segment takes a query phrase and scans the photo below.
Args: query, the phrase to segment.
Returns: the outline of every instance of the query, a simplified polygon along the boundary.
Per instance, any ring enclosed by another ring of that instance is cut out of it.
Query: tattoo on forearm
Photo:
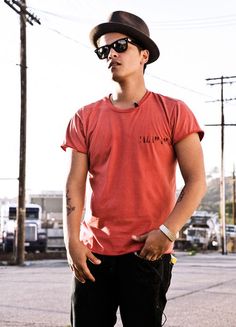
[[[185,194],[185,188],[183,188],[182,191],[181,191],[179,196],[177,200],[177,203],[182,201],[183,198]]]
[[[72,206],[71,202],[71,198],[69,196],[69,190],[67,190],[66,195],[66,202],[67,216],[68,216],[75,210],[75,206]]]

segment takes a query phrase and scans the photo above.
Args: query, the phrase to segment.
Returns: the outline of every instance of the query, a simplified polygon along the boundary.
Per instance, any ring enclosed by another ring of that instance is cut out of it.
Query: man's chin
[[[122,77],[116,74],[112,74],[112,80],[116,82],[121,82],[122,81]]]

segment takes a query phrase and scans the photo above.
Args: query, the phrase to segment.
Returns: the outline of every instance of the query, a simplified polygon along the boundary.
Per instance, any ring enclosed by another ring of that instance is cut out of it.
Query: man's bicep
[[[204,162],[203,157],[203,153],[198,134],[194,133],[189,135],[175,145],[175,149],[180,170],[185,181],[189,179],[194,179],[205,178]]]
[[[87,154],[79,152],[75,150],[73,150],[71,156],[71,164],[68,178],[77,182],[78,183],[85,183],[88,171],[88,159]]]

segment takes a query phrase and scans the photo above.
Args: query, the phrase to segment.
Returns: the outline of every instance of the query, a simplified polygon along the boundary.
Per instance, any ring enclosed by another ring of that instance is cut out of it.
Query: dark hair
[[[132,38],[132,40],[135,44],[137,47],[139,51],[140,52],[146,49],[147,50],[140,42],[135,39]],[[146,69],[147,65],[147,63],[144,64],[143,73],[144,73]]]

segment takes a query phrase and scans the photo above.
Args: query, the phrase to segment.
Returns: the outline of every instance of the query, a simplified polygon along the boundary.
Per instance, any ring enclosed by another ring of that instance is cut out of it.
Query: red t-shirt
[[[138,108],[120,109],[113,106],[108,97],[79,109],[70,122],[67,129],[65,143],[61,146],[64,150],[69,147],[88,155],[90,180],[92,190],[91,203],[92,216],[83,220],[80,236],[81,240],[94,252],[109,255],[117,255],[139,250],[143,245],[135,242],[131,239],[131,235],[141,235],[159,227],[165,220],[174,207],[176,201],[175,196],[176,188],[175,175],[177,162],[173,145],[192,133],[198,133],[201,140],[203,136],[203,132],[190,109],[183,102],[148,91],[139,103]]]

